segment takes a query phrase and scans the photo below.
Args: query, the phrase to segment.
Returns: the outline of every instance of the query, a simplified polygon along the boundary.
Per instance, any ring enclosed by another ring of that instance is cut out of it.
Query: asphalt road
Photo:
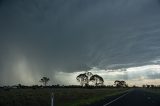
[[[133,89],[131,90],[130,90],[127,92],[123,94],[107,98],[105,99],[107,100],[100,101],[91,105],[88,106],[160,106],[160,95],[153,93],[147,91],[143,89]]]
[[[135,89],[133,90],[132,90],[128,92],[125,93],[125,94],[117,96],[117,97],[110,99],[111,100],[106,99],[106,101],[99,103],[98,103],[92,106],[160,106],[160,95],[155,94],[150,92],[148,92],[142,89]]]

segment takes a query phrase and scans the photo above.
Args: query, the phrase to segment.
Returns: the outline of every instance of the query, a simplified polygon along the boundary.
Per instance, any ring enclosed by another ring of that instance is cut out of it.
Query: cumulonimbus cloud
[[[54,72],[58,71],[71,72],[89,70],[93,67],[96,67],[102,69],[116,69],[149,64],[156,64],[150,61],[153,61],[159,58],[160,50],[160,42],[159,44],[160,36],[160,24],[158,23],[160,20],[160,7],[159,0],[133,0],[123,0],[119,1],[115,0],[104,0],[100,1],[94,0],[73,0],[69,1],[51,0],[34,0],[30,1],[14,0],[15,1],[7,0],[2,0],[0,7],[0,28],[0,64],[1,68],[0,73],[5,73],[4,76],[9,72],[13,72],[13,68],[15,64],[19,64],[17,58],[24,57],[28,67],[30,67],[28,71],[33,70],[42,74],[46,74],[49,72]]]

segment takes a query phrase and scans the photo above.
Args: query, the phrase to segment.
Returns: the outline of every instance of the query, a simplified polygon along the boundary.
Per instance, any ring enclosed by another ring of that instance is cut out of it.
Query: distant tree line
[[[100,76],[96,74],[95,75],[90,72],[84,72],[86,73],[79,74],[76,78],[76,80],[81,84],[79,85],[58,85],[60,84],[54,85],[49,85],[48,87],[47,83],[51,80],[47,77],[42,77],[39,82],[43,83],[41,84],[43,85],[37,85],[27,86],[19,84],[12,86],[0,86],[0,89],[5,89],[3,90],[9,91],[11,89],[29,89],[27,88],[31,89],[44,88],[87,88],[91,89],[98,88],[122,88],[129,87],[125,81],[121,80],[115,80],[113,85],[107,85],[109,86],[104,85],[104,79]],[[147,85],[142,85],[143,88],[160,88],[160,85],[151,85],[145,84]],[[130,88],[136,88],[138,87],[134,85]],[[90,84],[91,81],[94,84]]]
[[[3,90],[8,91],[14,89],[38,89],[51,88],[55,88],[53,89],[58,88],[85,88],[80,85],[58,85],[60,84],[54,85],[45,86],[39,85],[35,85],[29,86],[18,84],[19,85],[9,86],[1,86],[0,89],[5,89]],[[114,86],[108,86],[102,85],[104,86],[98,86],[96,87],[92,85],[86,87],[84,87],[88,89],[103,88],[114,88]]]
[[[127,88],[125,87],[132,88],[137,88],[137,86],[133,85],[132,87],[126,86],[123,85],[123,86],[120,85],[119,87],[119,84],[117,84],[117,81],[115,81],[117,85],[114,84],[115,85],[111,85],[105,86],[107,85],[97,86],[93,85],[85,86],[86,87],[79,85],[58,85],[60,84],[55,85],[51,85],[47,86],[46,84],[46,86],[40,85],[35,85],[29,86],[18,84],[19,85],[9,86],[0,86],[0,89],[2,89],[6,91],[9,91],[13,89],[36,89],[51,88],[83,88],[88,89],[103,88],[114,88],[112,89],[117,88]],[[152,88],[150,89],[154,88],[158,88],[159,90],[160,86],[160,85],[144,85],[141,87],[146,88],[150,88],[148,89]]]
[[[142,85],[143,88],[160,88],[160,85],[151,85],[145,84],[147,85]]]

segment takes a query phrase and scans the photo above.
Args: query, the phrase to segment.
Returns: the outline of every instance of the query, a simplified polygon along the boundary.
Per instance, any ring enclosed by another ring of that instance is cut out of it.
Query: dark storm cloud
[[[160,5],[159,0],[103,0],[99,1],[95,0],[44,0],[0,0],[0,50],[1,48],[0,57],[1,74],[5,75],[11,71],[12,71],[15,64],[19,64],[21,61],[25,61],[33,72],[30,73],[38,73],[42,75],[48,75],[48,72],[63,71],[69,72],[85,70],[89,70],[93,67],[97,67],[102,69],[126,68],[128,67],[148,64],[152,64],[151,61],[158,58],[160,53],[160,35]]]

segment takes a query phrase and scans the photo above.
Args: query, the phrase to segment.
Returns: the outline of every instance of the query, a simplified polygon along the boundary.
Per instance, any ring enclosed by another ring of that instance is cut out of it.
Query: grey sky
[[[1,0],[0,3],[0,72],[0,83],[4,83],[8,84],[21,82],[22,84],[28,78],[30,78],[30,83],[37,81],[42,76],[48,76],[56,82],[55,76],[56,72],[76,72],[89,70],[94,67],[98,68],[99,70],[116,69],[126,68],[154,64],[159,64],[160,48],[160,8],[160,0]],[[148,75],[148,79],[154,77],[153,75]]]

